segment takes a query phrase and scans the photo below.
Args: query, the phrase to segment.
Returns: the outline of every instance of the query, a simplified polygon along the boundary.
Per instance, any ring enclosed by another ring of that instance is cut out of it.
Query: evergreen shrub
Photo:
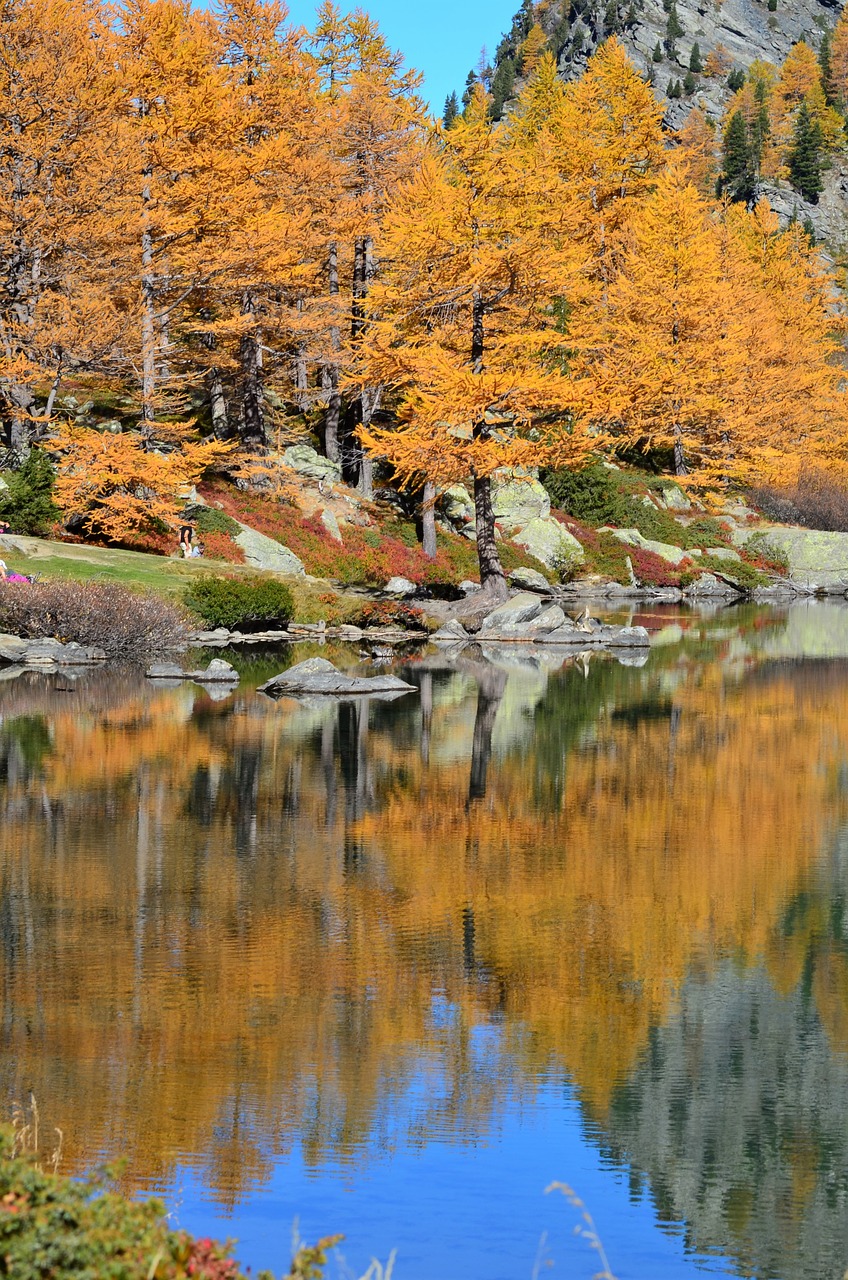
[[[36,536],[47,534],[61,515],[52,498],[55,473],[53,465],[47,454],[37,449],[32,449],[20,469],[7,475],[7,490],[0,494],[0,517],[9,523],[13,532]]]
[[[256,575],[235,578],[204,575],[197,578],[186,591],[184,598],[186,606],[211,628],[223,627],[248,631],[283,626],[292,618],[294,610],[293,597],[287,585],[277,580]]]

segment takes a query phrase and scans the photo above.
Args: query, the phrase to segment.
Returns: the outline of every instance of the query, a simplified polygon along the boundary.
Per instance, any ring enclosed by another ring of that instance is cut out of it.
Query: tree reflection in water
[[[603,661],[548,674],[543,664],[493,665],[474,650],[454,665],[432,658],[406,668],[422,694],[393,703],[271,703],[244,687],[220,703],[193,687],[157,691],[132,674],[85,676],[66,694],[42,676],[0,686],[3,841],[0,880],[3,1087],[10,1098],[33,1088],[48,1122],[63,1126],[76,1167],[104,1151],[128,1154],[131,1176],[147,1186],[167,1178],[176,1161],[197,1163],[220,1201],[234,1204],[298,1143],[309,1161],[355,1162],[436,1136],[471,1143],[494,1128],[508,1095],[529,1097],[553,1074],[573,1081],[591,1131],[648,1177],[662,1215],[686,1221],[695,1247],[735,1252],[761,1274],[812,1276],[825,1257],[845,1260],[848,945],[842,923],[848,674],[841,663],[770,667],[740,662],[730,639],[704,652],[659,650],[641,671]]]

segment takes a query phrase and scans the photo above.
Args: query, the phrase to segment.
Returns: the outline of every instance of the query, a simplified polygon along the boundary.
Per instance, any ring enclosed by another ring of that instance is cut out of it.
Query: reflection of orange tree
[[[299,1136],[309,1159],[353,1155],[368,1139],[420,1141],[431,1130],[474,1133],[490,1123],[503,1090],[546,1066],[566,1067],[598,1116],[645,1045],[651,1024],[667,1016],[677,987],[693,963],[708,968],[717,953],[767,954],[775,971],[782,952],[773,938],[787,901],[805,885],[827,819],[838,807],[829,778],[842,753],[847,694],[839,688],[798,690],[791,675],[735,687],[701,671],[683,677],[661,719],[603,713],[570,755],[542,817],[528,806],[540,754],[501,744],[488,768],[486,795],[468,803],[476,698],[468,680],[435,690],[425,765],[415,709],[334,709],[263,708],[242,695],[222,707],[182,692],[137,694],[102,714],[50,708],[51,752],[7,782],[3,800],[8,830],[0,893],[10,923],[0,961],[0,983],[7,1030],[3,1077],[13,1092],[30,1084],[70,1137],[72,1161],[102,1148],[128,1153],[134,1171],[150,1179],[165,1177],[180,1155],[203,1159],[218,1195],[234,1198]],[[496,1014],[503,1031],[497,1067],[479,1067],[471,1029]],[[415,1105],[407,1091],[421,1064],[435,1082],[431,1098]],[[565,717],[576,690],[569,675],[551,693]],[[433,990],[443,993],[444,1018],[433,1016]]]

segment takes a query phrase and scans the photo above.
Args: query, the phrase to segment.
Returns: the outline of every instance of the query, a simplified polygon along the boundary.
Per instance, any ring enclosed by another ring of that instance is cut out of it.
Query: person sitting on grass
[[[24,575],[19,574],[15,572],[10,572],[5,562],[0,558],[0,583],[7,582],[27,583],[31,580]]]
[[[187,525],[180,527],[179,550],[185,558],[193,558],[202,556],[202,548],[193,542],[193,529]]]

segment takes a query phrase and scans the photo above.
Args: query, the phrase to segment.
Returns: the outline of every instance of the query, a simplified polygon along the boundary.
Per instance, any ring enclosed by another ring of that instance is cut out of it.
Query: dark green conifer
[[[732,116],[725,133],[723,147],[723,167],[720,183],[721,190],[726,191],[732,201],[743,201],[748,204],[753,200],[756,189],[756,174],[750,139],[744,117],[740,111],[735,111]]]
[[[668,54],[673,57],[676,53],[676,42],[684,33],[684,29],[680,21],[676,6],[675,0],[672,1],[668,11],[666,30],[665,47]]]
[[[652,56],[653,62],[658,63],[662,62],[664,58],[662,47],[660,42],[658,41],[655,46]]]
[[[502,59],[498,64],[491,83],[492,103],[490,108],[492,119],[496,120],[501,118],[505,104],[512,95],[516,73],[515,60],[509,56]]]
[[[688,70],[683,81],[683,93],[687,96],[691,96],[695,91],[697,87],[697,78],[691,70]]]
[[[456,93],[453,92],[446,97],[443,112],[442,121],[445,129],[449,128],[458,116],[459,112],[459,106]]]
[[[820,125],[811,115],[807,103],[803,101],[796,118],[793,136],[793,145],[788,157],[788,165],[791,184],[808,203],[816,204],[822,191],[821,164],[822,137]]]
[[[700,73],[703,69],[699,44],[697,41],[693,45],[690,55],[689,66],[689,70],[694,73]]]
[[[667,97],[673,100],[681,98],[682,94],[682,87],[679,79],[674,80],[669,82],[667,89]]]
[[[744,85],[746,77],[744,71],[737,68],[732,69],[727,78],[727,87],[733,93],[738,92]]]

